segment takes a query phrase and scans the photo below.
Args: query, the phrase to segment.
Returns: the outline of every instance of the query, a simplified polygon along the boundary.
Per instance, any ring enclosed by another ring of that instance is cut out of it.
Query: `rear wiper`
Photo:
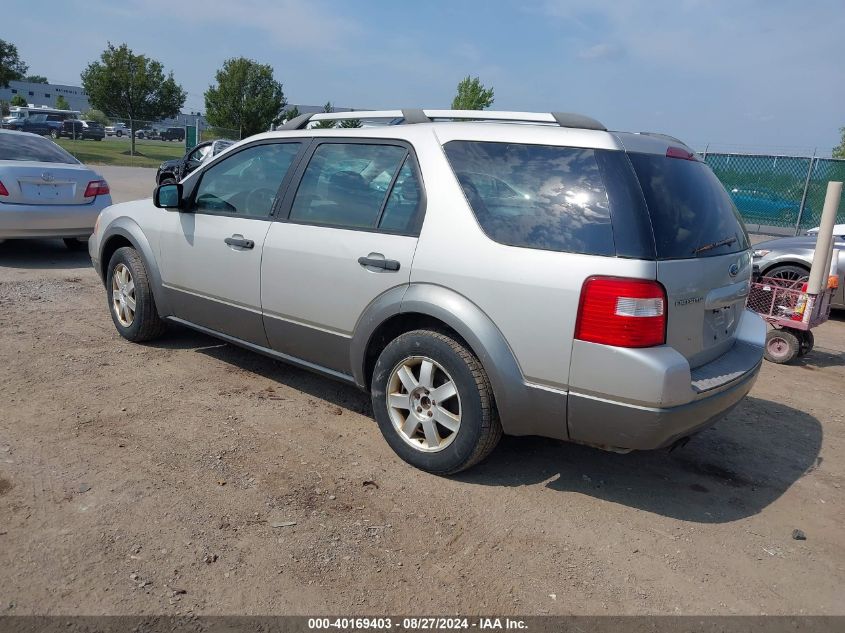
[[[737,241],[737,237],[733,236],[712,243],[703,245],[693,250],[691,254],[696,254],[723,246],[727,246],[731,245]]]

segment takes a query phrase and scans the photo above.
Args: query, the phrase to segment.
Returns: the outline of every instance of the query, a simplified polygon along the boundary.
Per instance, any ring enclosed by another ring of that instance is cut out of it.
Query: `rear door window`
[[[658,259],[681,259],[724,255],[743,251],[749,248],[749,240],[743,223],[730,196],[708,166],[700,161],[679,159],[655,154],[631,153],[629,155],[643,192],[651,220]]]
[[[492,142],[452,141],[444,146],[447,157],[480,226],[491,239],[507,245],[557,251],[601,255],[616,255],[608,196],[594,149]]]
[[[408,154],[406,147],[383,144],[349,143],[324,143],[317,147],[306,168],[292,204],[289,220],[293,222],[332,226],[343,228],[376,229],[387,200],[388,192]],[[403,212],[399,207],[403,201],[398,199],[398,193],[387,221],[391,229],[400,227],[401,221],[397,216]]]

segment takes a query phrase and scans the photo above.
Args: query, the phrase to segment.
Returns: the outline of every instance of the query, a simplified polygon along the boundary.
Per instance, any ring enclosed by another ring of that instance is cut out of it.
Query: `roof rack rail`
[[[538,123],[555,124],[561,127],[607,131],[607,129],[602,123],[590,117],[578,114],[557,112],[547,113],[466,110],[400,109],[402,110],[361,111],[303,114],[283,124],[279,129],[284,130],[302,129],[312,122],[329,120],[372,119],[388,119],[391,124],[408,124],[427,123],[436,120],[460,120]]]

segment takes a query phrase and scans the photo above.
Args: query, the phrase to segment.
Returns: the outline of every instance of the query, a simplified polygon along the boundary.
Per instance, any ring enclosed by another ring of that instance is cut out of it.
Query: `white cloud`
[[[622,54],[622,50],[619,46],[609,43],[600,43],[580,50],[577,55],[579,59],[587,61],[597,61],[617,58]]]

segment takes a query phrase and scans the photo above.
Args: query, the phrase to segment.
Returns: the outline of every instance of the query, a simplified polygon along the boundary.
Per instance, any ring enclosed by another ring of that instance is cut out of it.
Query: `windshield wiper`
[[[737,237],[733,236],[712,243],[703,245],[693,250],[691,254],[696,254],[723,246],[727,246],[731,245],[737,241]]]

